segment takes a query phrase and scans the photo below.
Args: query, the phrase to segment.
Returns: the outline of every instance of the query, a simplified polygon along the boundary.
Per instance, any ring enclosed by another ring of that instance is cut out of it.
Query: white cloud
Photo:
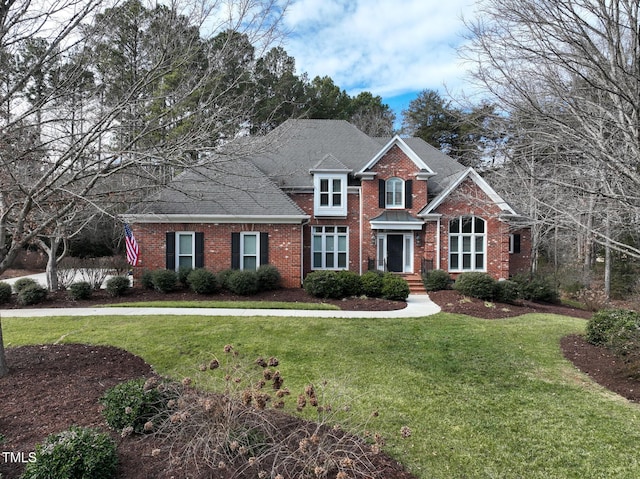
[[[295,58],[299,73],[306,72],[312,77],[328,75],[342,88],[353,94],[365,89],[384,98],[427,88],[442,89],[444,84],[457,89],[464,75],[455,48],[461,43],[464,26],[460,18],[463,14],[469,16],[473,4],[472,0],[448,0],[436,2],[432,0],[294,0],[284,20],[292,34],[285,45],[286,51]]]

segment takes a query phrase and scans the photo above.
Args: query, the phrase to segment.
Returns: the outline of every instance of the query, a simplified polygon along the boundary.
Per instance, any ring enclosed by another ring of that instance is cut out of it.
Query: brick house
[[[371,138],[347,122],[336,120],[289,120],[263,138],[252,140],[247,154],[236,154],[218,159],[215,168],[199,167],[178,175],[172,183],[122,216],[130,224],[140,247],[141,263],[137,269],[204,267],[213,271],[229,269],[255,269],[263,264],[273,264],[280,270],[286,287],[299,287],[309,271],[324,269],[348,269],[358,273],[374,269],[410,275],[429,269],[442,269],[454,276],[466,271],[481,271],[503,280],[530,267],[530,230],[518,226],[520,217],[472,168],[466,168],[419,138]]]

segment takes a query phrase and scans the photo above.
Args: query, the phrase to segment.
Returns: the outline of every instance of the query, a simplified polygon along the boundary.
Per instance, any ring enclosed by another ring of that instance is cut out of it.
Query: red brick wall
[[[231,233],[252,231],[269,233],[269,263],[277,267],[283,277],[283,287],[299,287],[301,283],[301,256],[300,245],[301,225],[277,224],[271,225],[263,224],[200,224],[132,224],[132,230],[140,246],[140,264],[136,271],[136,275],[140,274],[143,269],[163,269],[166,264],[166,232],[173,231],[204,232],[204,265],[206,269],[216,272],[231,268]]]
[[[529,273],[531,270],[531,254],[532,250],[531,237],[531,230],[527,228],[518,230],[511,232],[514,234],[520,234],[520,253],[512,253],[510,256],[510,274],[511,276],[523,273]]]

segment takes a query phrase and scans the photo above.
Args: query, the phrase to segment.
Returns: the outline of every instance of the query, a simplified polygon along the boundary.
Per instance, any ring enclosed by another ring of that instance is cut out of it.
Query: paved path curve
[[[114,315],[190,315],[213,316],[263,316],[333,318],[400,318],[428,316],[440,312],[440,307],[425,294],[423,295],[410,295],[407,300],[407,306],[401,310],[383,311],[356,311],[334,310],[303,310],[220,308],[154,308],[142,307],[138,308],[124,307],[63,308],[15,309],[8,309],[0,310],[0,318],[19,317],[89,316]]]

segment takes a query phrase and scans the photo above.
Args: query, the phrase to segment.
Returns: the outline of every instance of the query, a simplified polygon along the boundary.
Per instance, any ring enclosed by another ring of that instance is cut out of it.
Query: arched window
[[[385,208],[404,208],[404,182],[402,179],[395,177],[386,180],[385,187],[386,195]]]
[[[479,217],[471,216],[461,216],[449,220],[449,271],[486,271],[485,261],[486,255],[486,221]]]

